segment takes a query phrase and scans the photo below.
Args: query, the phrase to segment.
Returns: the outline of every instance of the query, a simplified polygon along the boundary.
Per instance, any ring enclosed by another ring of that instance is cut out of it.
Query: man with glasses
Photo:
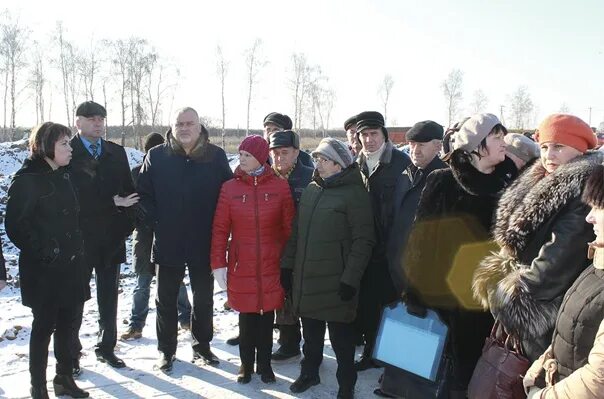
[[[166,134],[166,143],[152,148],[145,158],[137,183],[137,188],[150,225],[155,233],[151,261],[157,265],[157,296],[156,300],[158,349],[161,354],[156,367],[163,372],[171,371],[177,347],[177,297],[186,269],[188,269],[193,298],[191,329],[194,362],[198,360],[210,365],[216,365],[220,362],[210,349],[210,342],[213,337],[213,295],[214,281],[210,268],[210,246],[213,217],[222,183],[230,179],[232,174],[225,152],[221,148],[209,143],[208,132],[200,123],[198,114],[193,108],[185,107],[176,112],[172,127]]]

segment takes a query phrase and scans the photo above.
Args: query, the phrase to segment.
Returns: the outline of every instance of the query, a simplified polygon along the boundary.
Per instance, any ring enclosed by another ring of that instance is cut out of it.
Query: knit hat
[[[514,133],[510,133],[503,137],[506,144],[506,150],[510,153],[516,156],[525,162],[529,162],[531,160],[540,156],[540,152],[539,147],[534,141],[522,134]]]
[[[158,145],[160,145],[164,143],[164,138],[161,134],[154,132],[152,132],[145,136],[143,145],[145,153],[149,151],[152,148]]]
[[[433,121],[428,120],[424,121],[418,122],[406,133],[406,140],[411,141],[424,143],[428,142],[432,140],[442,140],[444,132],[443,126]]]
[[[356,115],[349,117],[344,123],[344,130],[347,131],[352,127],[352,126],[357,124],[357,115]]]
[[[335,162],[344,168],[346,168],[353,163],[353,157],[348,145],[336,139],[328,137],[321,140],[318,146],[311,154],[314,157],[321,155]]]
[[[582,198],[585,203],[595,208],[604,209],[604,165],[600,164],[595,167],[587,181],[583,193]]]
[[[258,135],[250,135],[245,138],[241,143],[239,147],[239,151],[246,151],[253,155],[256,160],[262,165],[266,163],[268,159],[269,153],[269,147],[268,143],[262,136]]]
[[[535,138],[538,143],[554,142],[572,147],[583,153],[590,149],[596,148],[597,140],[596,136],[588,124],[576,116],[565,114],[552,114],[542,121],[535,133]]]
[[[279,127],[284,130],[292,130],[292,122],[289,116],[275,112],[271,112],[264,118],[263,125],[266,125],[267,123],[271,123]]]
[[[474,115],[465,121],[458,131],[453,134],[452,139],[452,149],[454,150],[461,149],[468,152],[474,151],[479,147],[481,142],[486,138],[496,125],[501,124],[497,116],[489,113],[483,113]]]

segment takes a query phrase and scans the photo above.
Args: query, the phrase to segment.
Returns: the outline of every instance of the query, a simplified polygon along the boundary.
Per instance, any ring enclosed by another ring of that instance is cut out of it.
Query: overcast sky
[[[305,53],[308,61],[321,67],[337,97],[329,127],[340,126],[347,117],[363,110],[383,110],[377,88],[387,72],[395,81],[388,109],[389,124],[408,126],[420,120],[432,119],[446,125],[447,115],[441,84],[451,69],[458,68],[464,72],[463,88],[465,113],[469,113],[473,92],[481,88],[489,98],[488,111],[500,115],[500,106],[509,104],[508,97],[521,85],[526,85],[536,106],[536,121],[566,105],[570,111],[588,121],[591,106],[593,126],[604,120],[604,3],[600,0],[492,0],[389,0],[379,1],[357,0],[252,1],[246,0],[152,2],[148,1],[63,1],[3,0],[0,8],[7,8],[33,31],[33,36],[41,41],[48,40],[57,21],[62,20],[68,31],[66,37],[85,47],[92,38],[125,38],[132,35],[147,38],[161,54],[180,67],[181,75],[173,106],[189,105],[218,122],[221,110],[219,86],[216,70],[215,47],[220,44],[230,65],[226,83],[227,127],[245,127],[247,91],[244,52],[257,37],[263,40],[262,54],[269,62],[260,73],[252,110],[252,127],[260,128],[264,115],[274,110],[293,116],[293,101],[287,86],[293,52]],[[35,123],[33,100],[21,107],[17,116],[18,124]],[[53,92],[53,120],[64,123],[60,87]],[[118,118],[119,108],[113,102],[108,112]]]

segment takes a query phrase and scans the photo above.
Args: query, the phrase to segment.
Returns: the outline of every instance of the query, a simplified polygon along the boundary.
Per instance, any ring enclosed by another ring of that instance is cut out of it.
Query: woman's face
[[[261,165],[252,154],[243,150],[239,150],[239,157],[240,167],[245,173],[249,173],[258,169]]]
[[[604,246],[604,208],[592,208],[589,214],[587,215],[586,220],[589,223],[593,225],[593,230],[596,235],[596,239],[595,244],[598,246]]]
[[[72,150],[69,137],[63,136],[55,143],[54,152],[54,157],[53,161],[58,167],[66,166],[70,163],[72,156]]]
[[[574,148],[560,143],[550,142],[540,143],[540,158],[543,166],[549,174],[550,173],[554,172],[559,166],[567,163],[578,156],[583,154],[580,151]]]
[[[314,158],[315,165],[320,177],[323,179],[325,179],[335,174],[340,172],[342,169],[340,165],[320,155],[319,155]]]
[[[506,152],[506,144],[504,140],[504,133],[500,131],[493,133],[489,134],[486,139],[486,150],[480,147],[478,151],[481,157],[491,165],[497,165],[505,160]]]

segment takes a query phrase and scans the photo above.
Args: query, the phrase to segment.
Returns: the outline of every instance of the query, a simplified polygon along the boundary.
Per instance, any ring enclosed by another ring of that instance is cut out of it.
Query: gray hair
[[[197,122],[200,122],[199,114],[198,113],[194,108],[186,106],[187,107],[183,107],[176,110],[174,114],[173,121],[175,121],[179,115],[180,115],[186,112],[191,112],[195,114],[197,119]]]

